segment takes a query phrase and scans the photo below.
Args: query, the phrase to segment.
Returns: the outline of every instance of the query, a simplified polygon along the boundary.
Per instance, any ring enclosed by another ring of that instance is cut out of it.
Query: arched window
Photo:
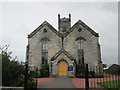
[[[41,48],[42,52],[41,50],[42,54],[42,59],[41,57],[42,61],[42,64],[47,64],[48,62],[48,43],[50,40],[46,37],[45,37],[41,39]]]
[[[78,39],[77,42],[78,49],[84,49],[84,40],[82,39]]]
[[[85,39],[83,37],[79,37],[75,40],[77,41],[77,45],[78,57],[78,63],[80,64],[84,63],[84,47]]]
[[[44,40],[42,42],[42,51],[47,51],[48,47],[48,41]]]

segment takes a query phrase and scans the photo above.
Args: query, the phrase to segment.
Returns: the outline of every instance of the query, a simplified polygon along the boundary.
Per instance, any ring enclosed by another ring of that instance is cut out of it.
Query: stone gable
[[[69,15],[69,18],[60,18],[59,14],[58,16],[59,21],[58,19],[59,24],[58,29],[60,30],[57,30],[51,25],[46,21],[44,22],[36,29],[30,34],[28,36],[28,47],[30,48],[27,48],[27,60],[29,63],[29,70],[33,70],[36,68],[41,69],[43,62],[43,58],[45,58],[46,61],[47,59],[47,65],[48,63],[50,67],[49,67],[51,75],[57,76],[59,71],[58,70],[58,65],[61,60],[66,61],[68,64],[73,66],[73,71],[67,71],[67,75],[70,76],[74,76],[75,74],[75,66],[78,62],[79,64],[81,59],[82,60],[84,61],[81,63],[89,64],[89,66],[99,66],[99,65],[101,62],[101,54],[99,42],[99,35],[89,27],[83,22],[80,20],[77,22],[71,27],[71,15]],[[82,47],[81,49],[81,45],[85,45]],[[84,43],[82,44],[81,42],[83,41]],[[79,48],[79,44],[80,46],[80,51]],[[52,63],[52,68],[51,66]],[[67,30],[64,30],[65,29]],[[44,57],[43,56],[44,54]]]

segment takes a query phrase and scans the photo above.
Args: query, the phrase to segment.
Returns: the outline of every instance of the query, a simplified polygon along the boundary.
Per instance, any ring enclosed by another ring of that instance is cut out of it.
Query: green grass
[[[113,81],[100,82],[98,84],[106,88],[119,88],[120,86],[120,80],[111,80]]]

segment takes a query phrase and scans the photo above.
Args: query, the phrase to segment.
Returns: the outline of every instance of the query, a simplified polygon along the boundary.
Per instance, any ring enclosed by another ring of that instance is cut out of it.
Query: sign
[[[68,65],[68,71],[73,71],[73,66],[72,65]]]

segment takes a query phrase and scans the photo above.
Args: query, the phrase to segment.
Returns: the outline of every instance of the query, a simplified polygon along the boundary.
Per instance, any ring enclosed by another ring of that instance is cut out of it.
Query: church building
[[[61,18],[59,13],[58,15],[58,29],[56,29],[50,24],[46,21],[45,21],[30,34],[29,33],[28,37],[27,56],[28,66],[30,70],[35,70],[35,68],[41,69],[42,67],[42,65],[47,64],[49,65],[49,70],[50,76],[55,76],[64,75],[71,76],[75,76],[76,64],[87,64],[90,66],[100,66],[102,63],[101,58],[101,54],[99,40],[99,34],[94,31],[88,26],[83,22],[80,20],[78,20],[72,27],[71,24],[71,15],[70,13],[68,18],[65,17]],[[69,70],[68,71],[68,67],[70,67],[73,69]]]

